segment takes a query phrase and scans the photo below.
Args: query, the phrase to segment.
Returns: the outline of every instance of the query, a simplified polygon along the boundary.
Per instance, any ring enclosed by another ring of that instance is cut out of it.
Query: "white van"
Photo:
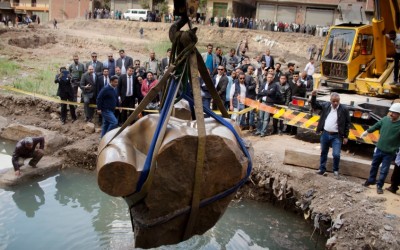
[[[124,19],[132,21],[132,20],[139,21],[147,21],[147,18],[149,10],[143,9],[128,9],[123,15],[123,17]]]

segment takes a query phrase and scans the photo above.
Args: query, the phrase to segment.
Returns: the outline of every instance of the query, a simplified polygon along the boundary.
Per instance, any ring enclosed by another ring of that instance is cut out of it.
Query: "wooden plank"
[[[286,149],[283,163],[286,164],[301,167],[305,167],[313,169],[319,169],[320,155],[320,151],[312,151],[300,149]],[[339,174],[346,175],[366,179],[368,178],[371,166],[371,161],[353,158],[354,157],[341,156],[339,168]],[[332,172],[333,160],[332,156],[330,151],[328,155],[328,159],[326,168],[328,172]],[[390,178],[394,169],[392,165],[385,181],[386,183],[390,183]],[[378,178],[379,176],[379,170],[378,172]]]

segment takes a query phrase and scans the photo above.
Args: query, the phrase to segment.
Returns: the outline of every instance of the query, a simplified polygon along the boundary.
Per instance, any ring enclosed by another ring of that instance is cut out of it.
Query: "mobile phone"
[[[65,70],[61,72],[61,79],[65,81],[69,80],[69,71]]]

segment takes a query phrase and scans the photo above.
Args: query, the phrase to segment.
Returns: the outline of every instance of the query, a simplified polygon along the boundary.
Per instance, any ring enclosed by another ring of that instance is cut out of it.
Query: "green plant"
[[[160,14],[164,14],[164,15],[168,13],[169,11],[168,7],[168,3],[165,1],[158,3],[156,7],[156,9],[158,9]]]
[[[20,68],[15,62],[9,60],[4,58],[0,58],[0,75],[1,77],[6,76],[12,76],[16,75],[17,70]]]
[[[164,57],[165,57],[167,49],[172,47],[172,45],[170,41],[162,41],[157,43],[156,43],[151,46],[152,47],[148,46],[148,50],[151,51],[152,49],[155,53],[157,58],[160,59]]]
[[[12,84],[15,88],[23,90],[28,92],[40,94],[48,96],[55,96],[57,91],[58,85],[54,83],[55,71],[47,69],[48,70],[39,70],[35,75],[27,77],[15,79]]]

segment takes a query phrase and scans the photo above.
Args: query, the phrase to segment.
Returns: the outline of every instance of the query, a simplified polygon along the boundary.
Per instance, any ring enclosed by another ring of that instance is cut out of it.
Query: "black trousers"
[[[62,121],[66,121],[67,115],[67,104],[61,104],[61,119]],[[70,114],[72,119],[75,120],[77,119],[75,111],[75,105],[69,105]],[[67,95],[62,97],[61,100],[66,101],[74,101],[74,97],[72,96]]]
[[[121,104],[121,107],[132,108],[134,108],[135,100],[134,96],[128,96],[130,97],[125,97]],[[132,111],[122,110],[121,115],[120,113],[120,118],[119,123],[121,124],[125,122],[130,114],[132,113]]]
[[[395,164],[394,170],[391,177],[391,189],[395,191],[397,191],[399,189],[400,181],[400,166],[396,165]]]

